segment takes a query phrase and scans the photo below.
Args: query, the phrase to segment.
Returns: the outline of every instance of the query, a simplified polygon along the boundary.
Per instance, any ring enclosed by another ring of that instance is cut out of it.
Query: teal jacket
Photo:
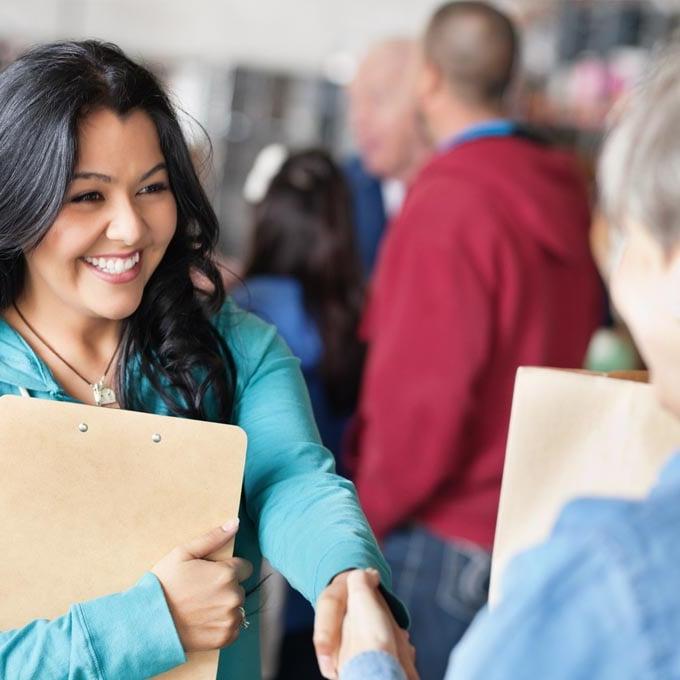
[[[228,303],[213,322],[231,348],[237,368],[237,379],[234,422],[247,432],[248,442],[240,526],[235,553],[251,561],[256,569],[245,589],[256,587],[262,554],[313,604],[334,575],[350,568],[373,566],[380,571],[386,590],[390,584],[390,573],[357,501],[353,485],[335,474],[332,456],[321,444],[298,363],[272,327]],[[132,680],[157,675],[186,661],[158,580],[149,572],[127,591],[72,606],[69,612],[54,621],[35,621],[20,629],[0,633],[0,677],[9,680],[118,680]],[[0,316],[0,394],[18,394],[25,387],[33,397],[72,402],[45,365],[20,336]],[[220,652],[219,680],[255,680],[261,677],[259,647],[259,590],[249,596],[245,607],[252,625],[241,634],[237,642]],[[165,406],[146,381],[138,385],[145,404],[157,414],[168,414]],[[400,624],[407,624],[407,615],[401,604],[386,591],[388,600]]]

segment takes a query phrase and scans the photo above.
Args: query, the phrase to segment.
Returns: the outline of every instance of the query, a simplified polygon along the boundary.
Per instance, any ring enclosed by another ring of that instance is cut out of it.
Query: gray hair
[[[611,226],[622,227],[627,220],[633,220],[648,229],[664,248],[671,248],[680,241],[680,42],[674,42],[658,54],[644,79],[614,113],[615,119],[605,142],[599,163],[598,177],[603,210]]]

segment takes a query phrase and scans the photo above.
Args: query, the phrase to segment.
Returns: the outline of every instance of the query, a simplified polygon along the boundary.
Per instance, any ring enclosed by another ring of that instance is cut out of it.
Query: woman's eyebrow
[[[165,162],[160,162],[148,171],[141,176],[139,181],[141,182],[149,178],[149,177],[162,170],[167,170]]]
[[[81,171],[74,174],[73,179],[84,179],[88,180],[93,179],[98,179],[105,182],[110,183],[113,181],[113,177],[102,173],[90,171]],[[161,170],[167,170],[165,162],[160,162],[146,172],[139,178],[139,182],[142,182]]]
[[[85,180],[94,179],[98,179],[109,183],[113,180],[110,176],[100,173],[88,171],[82,171],[74,174],[73,179],[87,179]]]

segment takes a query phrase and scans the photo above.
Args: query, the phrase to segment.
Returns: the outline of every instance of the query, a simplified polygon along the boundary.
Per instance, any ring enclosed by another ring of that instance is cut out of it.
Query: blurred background
[[[243,257],[248,238],[249,213],[242,197],[243,184],[259,150],[275,141],[292,147],[323,146],[340,158],[351,153],[352,140],[348,130],[344,86],[351,80],[356,64],[371,43],[393,35],[417,36],[438,2],[434,0],[297,0],[285,3],[273,0],[83,0],[1,0],[0,5],[0,63],[6,62],[31,43],[62,38],[96,37],[113,41],[150,65],[166,82],[187,114],[187,127],[199,161],[207,155],[207,141],[193,119],[206,129],[215,153],[205,181],[223,226],[221,245],[224,254],[237,262]],[[523,73],[513,100],[517,115],[554,131],[564,143],[576,148],[587,165],[591,163],[607,112],[613,100],[635,79],[656,41],[674,30],[680,18],[679,0],[506,0],[496,3],[515,17],[523,29]]]

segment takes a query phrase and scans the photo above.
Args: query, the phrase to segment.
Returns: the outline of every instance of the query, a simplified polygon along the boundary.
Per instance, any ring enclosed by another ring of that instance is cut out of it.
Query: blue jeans
[[[461,638],[479,610],[487,601],[490,570],[490,553],[469,543],[444,541],[420,526],[408,526],[390,534],[384,543],[384,554],[393,571],[393,585],[395,593],[405,604],[411,615],[411,641],[416,649],[416,666],[422,680],[443,680],[451,651]]]

